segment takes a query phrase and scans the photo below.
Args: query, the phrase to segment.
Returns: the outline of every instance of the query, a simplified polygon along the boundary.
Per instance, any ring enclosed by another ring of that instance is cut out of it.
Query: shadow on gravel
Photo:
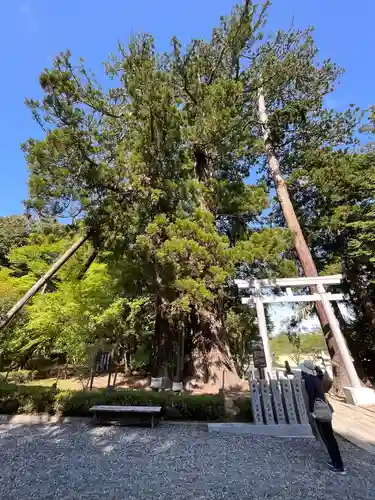
[[[0,453],[1,459],[0,496],[1,500],[62,499],[76,500],[119,499],[133,500],[154,499],[198,500],[202,499],[227,500],[263,499],[300,500],[374,500],[374,485],[375,457],[344,442],[340,443],[350,473],[346,477],[334,476],[327,470],[325,454],[314,441],[299,439],[280,439],[255,436],[216,436],[190,426],[163,425],[155,429],[124,427],[94,427],[82,424],[48,425],[23,425],[1,424],[0,429]]]

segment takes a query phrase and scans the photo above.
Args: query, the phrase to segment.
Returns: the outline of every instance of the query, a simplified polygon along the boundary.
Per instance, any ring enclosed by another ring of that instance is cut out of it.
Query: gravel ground
[[[146,499],[181,500],[185,499],[206,500],[285,499],[302,500],[336,500],[340,499],[373,500],[375,496],[375,457],[344,442],[340,443],[349,474],[344,477],[334,475],[327,470],[325,454],[313,440],[215,435],[190,426],[161,426],[155,429],[120,427],[92,427],[85,425],[20,425],[2,424],[0,428],[0,455],[1,461],[0,500],[62,499],[141,500]]]

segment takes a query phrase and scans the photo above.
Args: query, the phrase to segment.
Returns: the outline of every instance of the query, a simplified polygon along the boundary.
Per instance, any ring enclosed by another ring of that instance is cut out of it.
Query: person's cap
[[[305,373],[311,375],[316,375],[315,367],[314,363],[310,360],[306,360],[304,361],[299,366],[300,370]]]

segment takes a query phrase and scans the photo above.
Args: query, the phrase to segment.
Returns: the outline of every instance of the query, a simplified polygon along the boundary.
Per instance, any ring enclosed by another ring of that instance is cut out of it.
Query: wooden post
[[[314,277],[319,275],[309,248],[307,244],[290,198],[288,188],[283,176],[270,139],[270,132],[263,90],[260,89],[258,95],[258,112],[263,134],[263,138],[268,160],[268,164],[270,175],[274,183],[278,199],[288,228],[294,236],[294,245],[300,262],[306,277]],[[340,385],[345,385],[347,378],[352,384],[355,378],[353,373],[347,362],[347,357],[346,353],[341,352],[343,345],[331,329],[331,321],[329,321],[327,314],[327,309],[321,302],[316,302],[315,307],[326,341],[327,345],[336,361],[337,367],[343,367],[344,371],[340,370],[340,375],[343,380],[338,381]],[[313,294],[316,287],[312,287]]]
[[[54,274],[59,271],[59,270],[70,258],[89,238],[89,234],[87,234],[72,245],[51,267],[30,289],[6,314],[4,319],[0,322],[0,332],[10,323],[13,318],[23,307]]]
[[[90,379],[89,390],[91,391],[93,387],[93,383],[95,374],[95,369],[93,368],[92,367],[90,375]]]

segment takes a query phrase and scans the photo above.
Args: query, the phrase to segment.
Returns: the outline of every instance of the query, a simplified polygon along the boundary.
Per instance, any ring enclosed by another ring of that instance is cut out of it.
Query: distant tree
[[[315,361],[318,359],[319,355],[322,351],[326,351],[326,346],[323,334],[320,332],[313,332],[311,333],[306,333],[295,335],[292,337],[286,333],[281,333],[270,340],[271,351],[275,357],[277,359],[284,356],[288,356],[293,361],[298,364],[305,358]]]
[[[28,239],[29,227],[28,219],[24,216],[20,215],[11,215],[4,217],[0,217],[0,266],[4,266],[8,265],[8,255],[12,249],[25,245]]]

